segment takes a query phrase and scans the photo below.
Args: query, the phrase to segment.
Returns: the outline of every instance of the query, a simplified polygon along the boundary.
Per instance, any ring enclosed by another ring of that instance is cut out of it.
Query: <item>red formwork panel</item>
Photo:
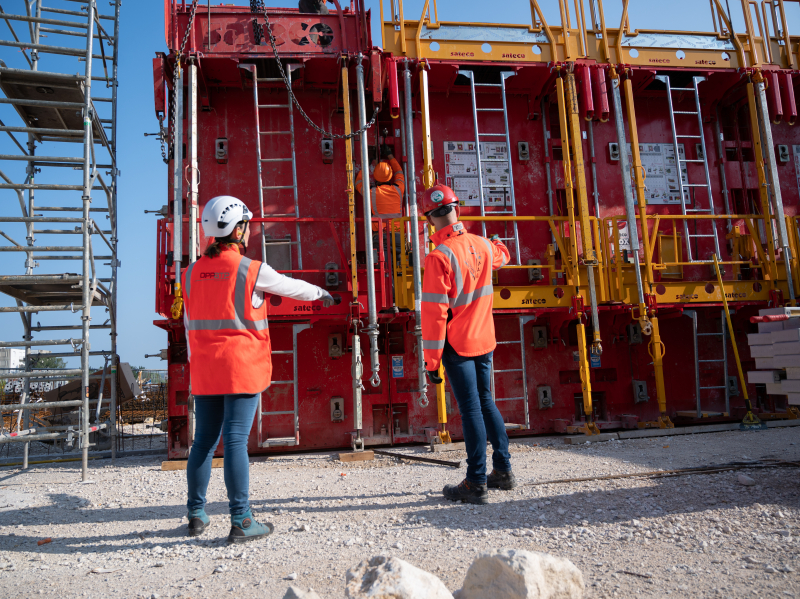
[[[260,234],[262,230],[274,241],[301,234],[302,246],[271,247],[267,261],[281,272],[323,286],[328,265],[335,264],[340,283],[330,291],[342,297],[342,304],[331,308],[275,297],[269,298],[270,332],[274,351],[292,351],[293,324],[311,325],[297,335],[299,450],[349,447],[353,431],[352,324],[366,318],[366,279],[361,198],[356,194],[358,297],[354,299],[350,283],[350,250],[345,141],[334,139],[332,160],[321,151],[321,136],[295,111],[299,220],[277,216],[295,211],[292,190],[269,191],[259,207],[252,70],[262,79],[278,76],[271,48],[252,45],[252,15],[241,7],[213,7],[210,49],[207,20],[198,19],[190,42],[198,53],[201,104],[198,127],[199,206],[217,195],[231,194],[245,201],[256,217],[247,256],[261,260]],[[446,182],[444,142],[476,139],[468,80],[458,76],[459,68],[472,68],[479,83],[497,83],[503,69],[517,73],[506,81],[511,161],[519,216],[548,216],[547,172],[549,168],[555,215],[566,214],[563,155],[552,65],[430,62],[427,66],[434,172]],[[494,310],[498,341],[525,342],[524,370],[518,344],[500,344],[495,352],[496,375],[494,393],[505,422],[523,424],[527,405],[531,428],[511,434],[562,432],[583,418],[575,318],[566,299],[562,306]],[[752,214],[760,208],[745,86],[747,77],[740,72],[636,69],[630,72],[640,144],[673,144],[666,94],[656,75],[669,74],[675,87],[688,87],[693,76],[701,76],[702,115],[714,210],[725,214],[719,164],[724,170],[732,213]],[[391,276],[381,262],[375,273],[379,318],[380,386],[369,385],[368,336],[360,335],[365,367],[362,435],[368,445],[429,441],[440,427],[434,389],[429,387],[426,403],[417,394],[417,354],[413,312],[394,308]],[[630,305],[605,300],[598,310],[604,353],[592,362],[591,377],[595,420],[605,429],[634,428],[659,416],[655,376],[646,336],[640,341],[628,326],[634,323]],[[697,409],[695,361],[723,358],[718,334],[725,324],[720,303],[698,303],[662,283],[708,281],[712,288],[715,277],[707,265],[686,266],[677,280],[657,271],[654,292],[665,350],[664,367],[668,415]],[[280,53],[302,67],[293,70],[293,91],[311,120],[334,132],[344,132],[340,54],[349,55],[350,97],[356,115],[354,55],[370,55],[368,15],[347,10],[318,19],[333,31],[335,40],[321,46],[318,37],[302,42],[284,33]],[[600,219],[625,215],[623,176],[609,146],[617,143],[607,69],[585,61],[577,69],[582,113],[592,114],[595,157],[591,159],[586,120],[581,122],[590,211],[595,216],[590,164],[595,163]],[[165,319],[156,324],[168,331],[170,348],[169,456],[185,457],[190,446],[189,365],[182,322],[171,318],[174,272],[171,260],[172,217],[159,220],[156,311]],[[412,65],[416,165],[402,156],[396,101],[403,99],[403,64],[373,51],[372,60],[365,62],[368,114],[377,99],[382,107],[377,124],[368,134],[371,146],[384,136],[408,171],[408,182],[423,193],[418,64]],[[786,215],[796,216],[799,196],[793,144],[800,141],[791,125],[794,75],[780,71],[782,122],[773,125],[774,144],[789,147],[789,161],[777,163]],[[755,331],[748,318],[767,305],[757,275],[748,274],[754,280],[740,296],[730,297],[736,338],[745,370],[754,368],[745,334]],[[532,258],[546,263],[553,243],[547,222],[519,223],[521,264]],[[287,449],[260,447],[265,438],[294,436],[292,416],[265,416],[253,426],[249,449],[254,453]],[[529,281],[525,270],[501,270],[496,285],[541,287],[563,294],[565,281],[546,272],[540,281]],[[702,362],[698,374],[701,387],[718,386],[737,373],[729,345],[727,364]],[[724,391],[703,391],[702,410],[738,414],[745,406],[740,390],[725,403]],[[294,406],[294,387],[276,384],[262,395],[262,411],[289,411]],[[310,16],[277,9],[273,20],[283,32],[302,31]],[[261,131],[285,131],[291,126],[286,109],[260,112]],[[285,104],[288,96],[281,81],[259,84],[260,104]],[[291,185],[291,172],[273,163],[264,163],[263,185]],[[447,429],[455,439],[461,437],[461,419],[448,385],[446,396]],[[273,380],[293,379],[292,355],[273,355]],[[288,144],[268,135],[261,145],[263,158],[287,156]],[[480,116],[481,131],[503,131],[502,113],[486,112]],[[477,102],[487,108],[502,106],[500,94],[485,87]],[[729,261],[732,251],[724,221],[719,224],[721,257]],[[650,205],[647,214],[680,214],[680,205]],[[675,95],[675,110],[693,110],[694,97]],[[705,258],[714,250],[711,240],[698,240],[695,255]],[[696,353],[689,310],[696,311],[700,334]],[[689,163],[689,180],[702,179],[702,165]],[[508,237],[503,224],[488,223],[486,232]],[[526,161],[517,154],[517,142],[527,142],[530,154]],[[183,253],[188,261],[188,222],[184,218]],[[218,160],[216,146],[225,139],[228,156]],[[179,7],[173,18],[185,28],[186,13]],[[333,337],[342,345],[341,355],[328,351]],[[698,158],[693,142],[686,145],[686,158]],[[678,134],[687,133],[695,123],[678,123]],[[697,202],[708,205],[706,190],[697,190]],[[463,207],[462,215],[478,215],[479,208]],[[470,222],[466,227],[481,234],[481,224]],[[199,251],[208,244],[200,228]],[[392,70],[400,68],[399,90]],[[164,59],[169,74],[174,56]],[[661,232],[671,232],[671,226],[662,221]],[[769,398],[762,409],[777,408]],[[751,398],[760,391],[748,384]]]

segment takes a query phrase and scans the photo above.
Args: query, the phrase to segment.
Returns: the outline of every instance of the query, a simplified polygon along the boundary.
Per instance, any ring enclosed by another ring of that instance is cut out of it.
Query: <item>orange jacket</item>
[[[399,218],[403,216],[403,197],[405,189],[405,181],[402,169],[397,160],[393,158],[388,162],[393,172],[391,180],[385,183],[371,182],[371,197],[373,218]],[[363,171],[357,175],[355,186],[358,192],[363,195]],[[394,231],[402,231],[401,222],[395,222]],[[373,231],[378,231],[378,225],[374,223],[372,227]]]
[[[494,350],[496,346],[495,332],[492,314],[493,300],[492,271],[501,268],[510,261],[509,251],[501,241],[494,241],[465,232],[463,223],[459,222],[438,231],[431,236],[431,240],[437,247],[426,257],[421,304],[423,348],[427,371],[433,371],[439,367],[446,339],[459,355],[467,357],[483,355]]]
[[[217,258],[201,257],[183,272],[184,305],[191,360],[191,388],[194,395],[255,394],[263,392],[271,383],[271,346],[267,322],[267,302],[262,302],[260,308],[252,308],[256,282],[262,263],[241,256],[238,251],[223,251]]]

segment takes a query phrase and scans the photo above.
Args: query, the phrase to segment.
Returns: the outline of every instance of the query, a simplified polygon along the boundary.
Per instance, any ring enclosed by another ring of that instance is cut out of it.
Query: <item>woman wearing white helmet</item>
[[[203,229],[207,237],[214,238],[202,257],[186,269],[183,276],[184,314],[191,367],[191,391],[194,396],[196,430],[187,466],[189,536],[200,535],[210,523],[204,509],[213,456],[221,434],[225,445],[224,478],[228,494],[231,524],[228,542],[239,543],[264,537],[272,532],[273,525],[256,522],[249,505],[249,466],[247,446],[260,395],[270,384],[272,371],[270,342],[264,292],[304,301],[321,300],[326,308],[334,304],[334,298],[326,291],[312,284],[280,275],[267,264],[243,257],[250,234],[248,223],[253,216],[243,202],[231,196],[218,196],[207,203],[202,214]]]

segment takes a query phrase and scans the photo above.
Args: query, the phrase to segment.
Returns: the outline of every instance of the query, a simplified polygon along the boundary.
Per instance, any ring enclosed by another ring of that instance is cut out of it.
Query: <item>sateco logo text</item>
[[[200,279],[203,280],[213,279],[220,280],[226,280],[230,278],[230,272],[204,272],[200,274]]]
[[[503,58],[522,59],[527,57],[523,54],[503,54],[502,57]]]
[[[451,56],[458,57],[474,57],[474,53],[472,52],[451,52]]]
[[[522,301],[522,305],[547,304],[545,299],[525,299]]]

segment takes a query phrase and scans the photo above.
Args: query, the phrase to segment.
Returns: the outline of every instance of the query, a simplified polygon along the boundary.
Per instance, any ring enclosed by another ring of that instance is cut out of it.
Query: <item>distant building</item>
[[[0,376],[6,372],[25,368],[24,367],[24,359],[25,353],[24,349],[14,348],[0,348]]]

